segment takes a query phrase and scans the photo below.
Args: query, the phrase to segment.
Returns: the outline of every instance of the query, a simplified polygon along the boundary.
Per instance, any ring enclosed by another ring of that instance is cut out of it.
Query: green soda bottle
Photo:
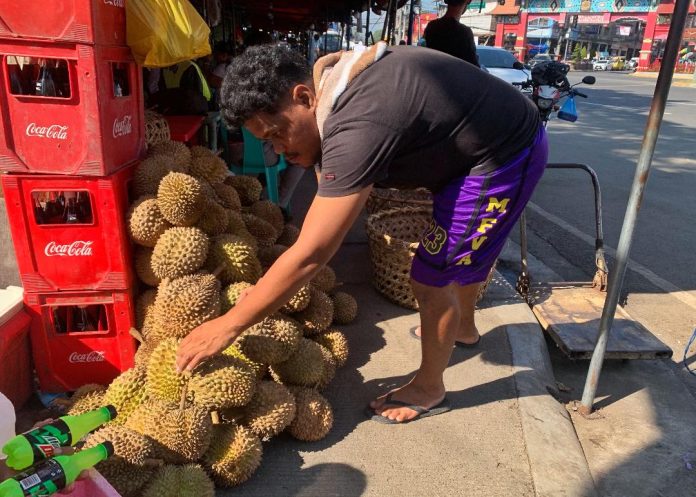
[[[69,415],[61,417],[48,424],[16,436],[4,445],[1,451],[7,455],[7,465],[17,471],[25,469],[53,456],[56,449],[60,447],[72,446],[80,440],[83,436],[116,417],[116,409],[111,405],[104,407],[75,416]]]
[[[35,467],[6,480],[0,484],[0,497],[42,497],[54,494],[74,482],[82,471],[90,468],[114,454],[114,449],[112,443],[107,441],[85,450],[80,451],[70,456],[57,456],[42,462]]]

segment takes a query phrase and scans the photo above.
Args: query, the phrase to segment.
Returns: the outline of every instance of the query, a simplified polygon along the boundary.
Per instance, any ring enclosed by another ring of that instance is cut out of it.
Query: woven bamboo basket
[[[366,207],[368,214],[373,214],[379,211],[396,208],[413,207],[428,207],[432,209],[432,195],[429,190],[422,188],[411,190],[402,190],[390,188],[373,188],[367,200]]]
[[[387,298],[398,305],[409,309],[418,310],[418,304],[413,294],[410,282],[410,271],[413,258],[419,245],[419,240],[428,227],[432,218],[432,208],[425,206],[419,207],[404,207],[379,211],[369,216],[367,222],[367,231],[370,254],[373,270],[373,284],[376,289]],[[482,299],[493,276],[495,269],[495,263],[490,271],[486,280],[480,287],[477,302]]]
[[[145,134],[146,144],[148,148],[160,142],[170,140],[170,130],[167,121],[162,115],[150,110],[145,110]]]

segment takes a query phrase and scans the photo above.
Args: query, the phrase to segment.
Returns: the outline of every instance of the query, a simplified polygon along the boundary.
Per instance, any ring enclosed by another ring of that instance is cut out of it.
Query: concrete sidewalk
[[[384,425],[367,420],[363,411],[371,399],[406,382],[420,364],[420,343],[408,335],[408,330],[419,323],[418,314],[391,304],[373,289],[363,220],[356,223],[341,250],[331,263],[347,291],[356,296],[361,310],[357,321],[342,328],[348,337],[351,350],[350,358],[325,393],[335,409],[335,426],[327,438],[317,443],[301,443],[283,435],[264,444],[264,457],[261,467],[249,483],[228,491],[218,491],[218,495],[253,496],[429,496],[542,497],[569,496],[588,497],[596,495],[585,458],[565,408],[548,393],[556,388],[543,336],[532,313],[503,279],[497,276],[475,317],[483,338],[480,347],[473,350],[455,349],[445,378],[452,412],[404,425]],[[293,200],[293,211],[300,225],[303,209],[314,188],[308,174],[298,199]]]

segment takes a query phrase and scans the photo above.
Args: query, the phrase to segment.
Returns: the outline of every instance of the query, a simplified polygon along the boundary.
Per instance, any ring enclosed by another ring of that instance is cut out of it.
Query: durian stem
[[[144,461],[144,466],[149,467],[159,467],[164,465],[164,460],[160,459],[150,458],[146,458]]]
[[[221,421],[219,413],[217,411],[213,411],[210,413],[212,422],[214,425],[218,425],[221,424]]]
[[[132,327],[131,327],[129,331],[129,334],[134,338],[141,344],[145,344],[145,340],[142,334],[136,329]]]
[[[188,382],[187,382],[183,384],[180,402],[179,408],[181,412],[185,409],[187,393],[187,388]]]

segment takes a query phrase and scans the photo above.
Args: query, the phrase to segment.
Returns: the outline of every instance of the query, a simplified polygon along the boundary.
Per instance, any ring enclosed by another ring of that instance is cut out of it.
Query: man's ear
[[[316,96],[312,88],[304,84],[299,84],[292,88],[292,99],[295,104],[301,105],[309,109],[314,109],[316,105]]]

